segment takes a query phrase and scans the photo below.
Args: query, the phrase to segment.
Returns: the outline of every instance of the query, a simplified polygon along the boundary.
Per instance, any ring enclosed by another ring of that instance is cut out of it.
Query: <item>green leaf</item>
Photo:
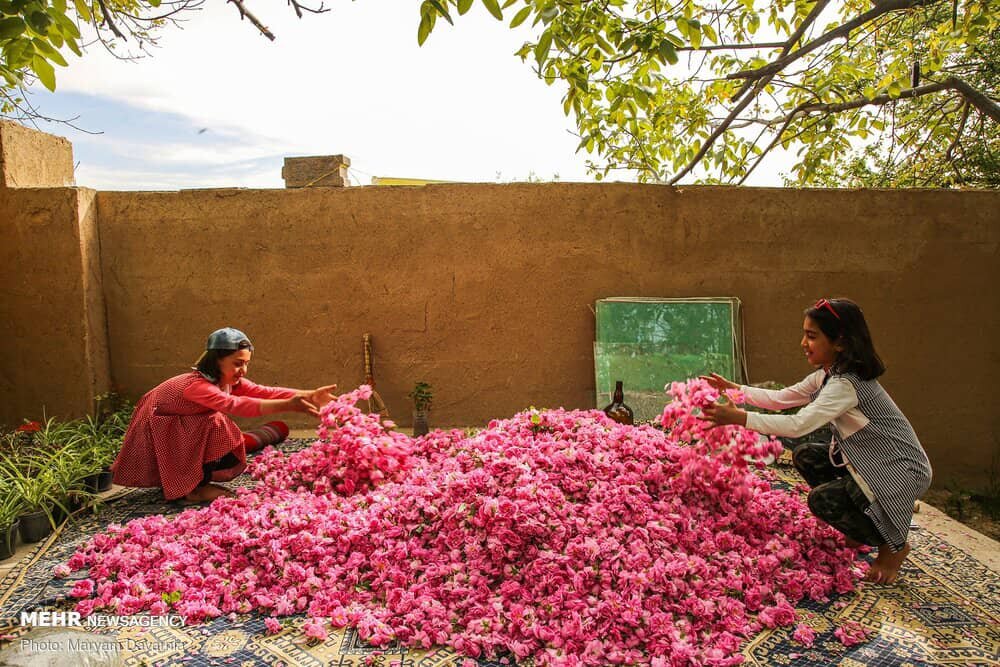
[[[672,65],[677,63],[679,59],[674,44],[668,39],[663,39],[658,46],[658,52],[663,61]]]
[[[92,14],[86,0],[74,0],[74,5],[79,16],[83,21],[88,23],[92,21]]]
[[[525,21],[531,13],[533,8],[529,5],[521,9],[512,19],[510,24],[510,28],[515,28]]]
[[[481,0],[487,9],[497,20],[503,20],[502,12],[498,4],[497,0]]]
[[[64,40],[62,35],[57,26],[53,26],[48,32],[47,38],[49,42],[57,49],[61,48],[64,44]]]
[[[517,2],[519,0],[506,0],[502,6],[502,9],[505,9],[511,6]]]
[[[161,4],[161,0],[148,0],[148,3],[153,7],[159,7]]]
[[[679,32],[685,37],[689,37],[690,28],[686,19],[682,18],[678,18],[674,21]]]
[[[547,58],[552,42],[552,33],[546,30],[541,36],[537,44],[534,49],[534,53],[536,61],[541,66]]]
[[[34,47],[30,40],[21,38],[13,41],[4,48],[4,53],[8,66],[15,68],[29,66],[35,54]]]
[[[52,23],[52,19],[45,12],[39,11],[34,11],[29,15],[28,20],[29,26],[41,35],[47,34],[49,27]]]
[[[20,36],[24,31],[26,26],[23,20],[18,16],[13,16],[0,19],[0,40],[6,42]]]
[[[702,41],[702,34],[699,28],[695,28],[693,26],[689,34],[691,42],[692,47],[695,49],[699,49],[701,45]]]
[[[421,20],[417,30],[418,45],[422,46],[432,30],[435,21],[433,13],[426,13],[421,16]]]
[[[701,29],[703,34],[707,39],[713,43],[717,44],[719,40],[716,32],[711,25],[706,23],[702,25]]]
[[[75,39],[71,38],[66,38],[66,44],[70,49],[75,54],[79,57],[82,57],[82,51],[78,45]]]
[[[463,15],[469,11],[473,4],[474,0],[458,0],[457,5],[459,15]]]
[[[32,61],[32,69],[42,83],[49,91],[54,92],[56,87],[54,70],[51,64],[41,56],[35,55]]]
[[[80,38],[80,33],[75,23],[68,17],[64,14],[57,14],[54,18],[59,27],[61,27],[61,32],[66,39],[73,38]]]
[[[437,11],[437,13],[444,17],[449,24],[454,25],[453,21],[446,7],[441,0],[428,0],[433,8]]]
[[[35,51],[47,59],[59,65],[64,67],[68,65],[62,55],[54,48],[49,44],[43,40],[37,38],[32,40],[35,47]]]

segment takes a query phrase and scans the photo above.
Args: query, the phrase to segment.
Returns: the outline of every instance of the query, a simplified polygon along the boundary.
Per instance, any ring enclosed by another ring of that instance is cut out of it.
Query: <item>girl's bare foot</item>
[[[865,577],[866,581],[887,585],[895,582],[902,564],[912,549],[907,542],[900,551],[894,552],[886,545],[882,545],[879,549],[877,557],[870,567]]]
[[[225,487],[215,484],[206,484],[208,485],[198,487],[184,497],[185,501],[193,503],[209,502],[223,496],[233,497],[236,494]]]

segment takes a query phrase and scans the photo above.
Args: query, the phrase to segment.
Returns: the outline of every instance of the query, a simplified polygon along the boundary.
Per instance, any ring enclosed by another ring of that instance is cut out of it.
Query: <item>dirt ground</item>
[[[981,533],[990,537],[995,540],[1000,540],[1000,517],[991,514],[980,502],[968,496],[958,496],[955,492],[945,489],[932,489],[927,492],[922,500],[932,506],[946,513],[953,518]]]

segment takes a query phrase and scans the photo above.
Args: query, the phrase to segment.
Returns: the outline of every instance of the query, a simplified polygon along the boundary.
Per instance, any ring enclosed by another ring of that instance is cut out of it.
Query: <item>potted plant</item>
[[[431,385],[422,381],[418,381],[408,396],[413,402],[413,436],[418,437],[427,434],[429,430],[428,421],[428,414],[431,408],[433,400]]]
[[[18,517],[20,534],[23,542],[28,543],[38,542],[46,537],[54,530],[56,523],[54,510],[59,504],[57,497],[59,492],[56,481],[47,466],[50,460],[46,455],[22,448],[4,451],[0,456],[0,474],[4,479],[8,488],[19,496],[20,512]]]
[[[88,489],[95,493],[109,490],[113,485],[111,467],[119,452],[134,410],[132,403],[114,393],[109,393],[98,396],[96,404],[96,417],[89,417],[81,423],[81,429],[89,441],[88,447],[98,471],[87,478]]]
[[[21,502],[19,492],[6,478],[0,485],[0,561],[10,558],[14,554],[17,534],[19,523],[17,518],[21,511]]]
[[[95,494],[87,489],[86,478],[97,471],[89,454],[81,445],[80,439],[70,437],[53,455],[49,464],[49,469],[56,482],[55,496],[59,507],[67,514],[71,514],[94,498]]]

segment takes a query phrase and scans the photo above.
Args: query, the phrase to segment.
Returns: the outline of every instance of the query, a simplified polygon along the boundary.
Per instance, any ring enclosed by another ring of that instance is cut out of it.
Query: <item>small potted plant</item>
[[[22,510],[21,500],[19,491],[7,479],[0,483],[0,561],[10,558],[14,554],[19,523],[17,518]]]
[[[97,493],[109,490],[112,485],[112,474],[110,467],[116,457],[121,445],[121,437],[109,429],[106,424],[100,423],[91,416],[80,422],[80,430],[85,436],[81,454],[82,460],[88,464],[91,472],[85,479],[86,488],[93,493]]]
[[[21,512],[18,517],[20,534],[23,542],[28,543],[38,542],[46,537],[54,530],[56,524],[54,509],[59,504],[56,498],[59,492],[58,485],[48,466],[50,460],[47,455],[22,447],[4,450],[0,455],[0,475],[5,480],[7,488],[19,495]]]
[[[97,471],[88,453],[81,446],[79,439],[71,438],[53,454],[49,467],[52,475],[56,481],[56,505],[68,515],[72,513],[93,499],[94,494],[87,489],[86,478]]]
[[[22,499],[22,512],[19,517],[19,532],[24,543],[34,543],[43,540],[53,531],[56,525],[55,518],[55,509],[58,504],[55,498],[56,486],[55,481],[51,475],[43,472],[32,476],[23,476],[16,480],[16,486],[20,490]]]
[[[430,384],[422,381],[418,381],[408,396],[413,402],[413,436],[418,437],[427,434],[429,430],[428,421],[428,414],[431,408],[433,400],[433,396]]]
[[[112,486],[112,476],[111,467],[121,448],[123,439],[134,411],[134,405],[128,400],[115,393],[108,393],[97,397],[97,418],[88,418],[85,423],[85,428],[92,440],[92,451],[100,470],[97,474],[91,490],[101,492],[109,490]]]

